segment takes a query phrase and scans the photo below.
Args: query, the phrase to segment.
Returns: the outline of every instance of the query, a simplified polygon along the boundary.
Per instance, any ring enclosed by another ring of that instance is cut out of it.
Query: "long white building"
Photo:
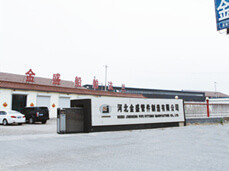
[[[70,100],[73,99],[92,98],[104,96],[109,97],[109,96],[116,97],[126,97],[141,98],[145,97],[142,95],[134,94],[120,93],[90,90],[83,88],[76,88],[73,81],[65,81],[61,80],[59,85],[54,85],[51,79],[38,77],[34,77],[34,82],[26,82],[26,75],[21,75],[5,73],[0,72],[0,110],[4,109],[11,110],[17,110],[19,111],[25,107],[34,106],[45,106],[49,108],[50,113],[50,117],[52,118],[57,116],[57,108],[70,107]]]

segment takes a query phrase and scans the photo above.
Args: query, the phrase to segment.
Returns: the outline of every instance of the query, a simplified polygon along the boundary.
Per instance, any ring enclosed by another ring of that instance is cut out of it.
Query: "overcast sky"
[[[214,91],[214,82],[217,82],[217,90],[229,94],[229,37],[216,31],[214,0],[194,0],[190,1],[180,0],[163,0],[159,1],[153,0],[41,0],[37,1],[27,0],[0,0],[0,71],[24,75],[30,68],[35,72],[36,76],[52,78],[53,73],[61,73],[61,79],[74,81],[75,76],[82,76],[82,84],[91,84],[94,76],[98,78],[99,82],[104,84],[105,70],[104,65],[108,64],[108,81],[112,81],[114,86],[119,86],[123,83],[128,87],[149,88],[179,90],[209,90]]]

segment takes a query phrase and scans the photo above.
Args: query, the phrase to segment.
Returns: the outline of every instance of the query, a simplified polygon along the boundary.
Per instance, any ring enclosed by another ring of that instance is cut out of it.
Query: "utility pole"
[[[215,97],[217,97],[217,87],[216,86],[217,82],[214,82],[215,92]]]
[[[105,92],[107,89],[107,70],[108,66],[106,64],[105,66]]]

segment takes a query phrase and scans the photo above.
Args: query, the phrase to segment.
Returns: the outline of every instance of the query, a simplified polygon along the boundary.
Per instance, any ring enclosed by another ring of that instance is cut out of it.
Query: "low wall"
[[[192,124],[197,123],[219,123],[224,122],[226,121],[222,118],[193,118],[191,119],[186,119],[186,123],[188,124],[188,123]]]
[[[207,103],[185,103],[184,106],[186,119],[204,118],[216,118],[220,118],[229,117],[229,104],[217,103],[210,103],[209,106],[209,117],[208,117],[207,110]]]
[[[219,123],[229,121],[229,103],[208,103],[208,105],[205,101],[205,103],[185,103],[184,106],[185,111],[186,123]],[[208,109],[206,108],[209,108],[209,117],[208,114]]]

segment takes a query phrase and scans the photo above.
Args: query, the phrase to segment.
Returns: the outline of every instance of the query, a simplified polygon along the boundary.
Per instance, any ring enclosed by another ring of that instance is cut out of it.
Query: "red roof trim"
[[[88,95],[101,96],[105,96],[122,97],[141,98],[145,98],[144,96],[140,94],[136,94],[120,93],[104,91],[94,90],[83,89],[77,88],[72,88],[62,87],[43,85],[34,84],[24,83],[14,82],[4,81],[0,81],[0,88],[4,88],[22,90],[41,91],[50,92],[54,92],[70,94],[75,94]]]

